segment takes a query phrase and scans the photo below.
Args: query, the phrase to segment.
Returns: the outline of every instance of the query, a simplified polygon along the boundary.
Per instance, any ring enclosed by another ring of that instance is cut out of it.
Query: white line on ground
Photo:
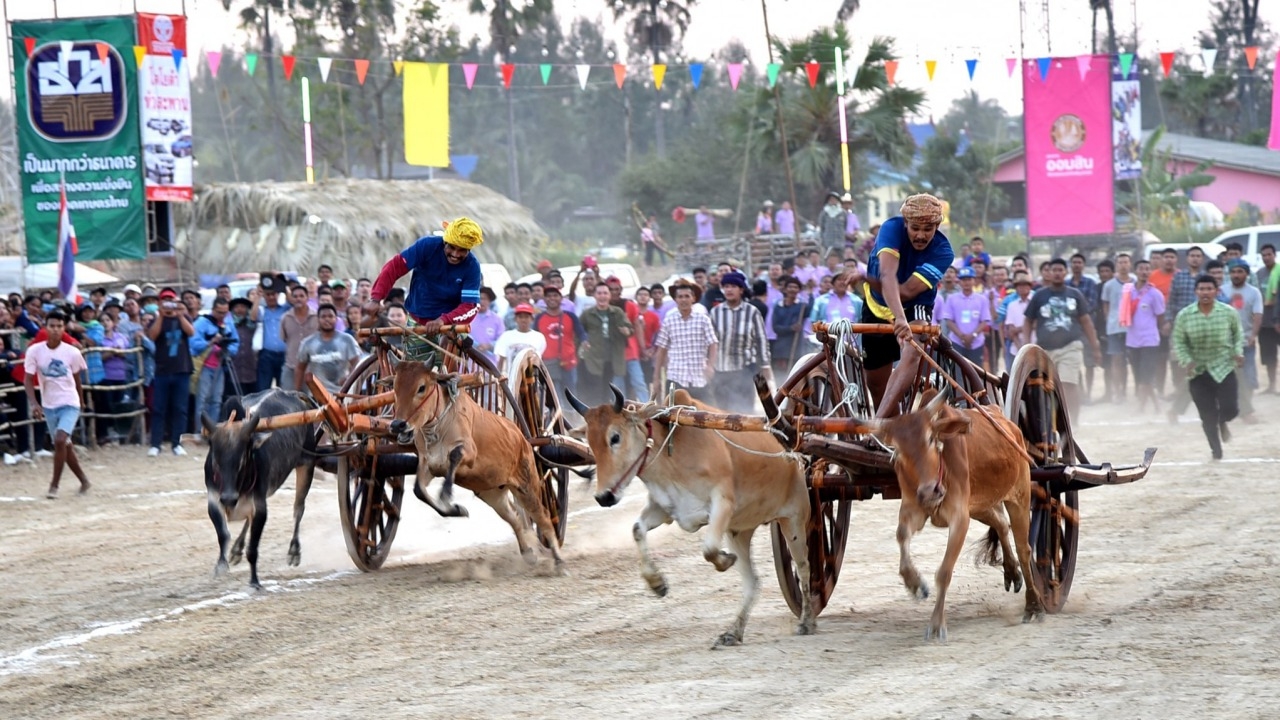
[[[1280,462],[1280,458],[1268,457],[1252,457],[1250,458],[1225,458],[1221,460],[1214,460],[1153,462],[1151,466],[1197,466],[1221,463],[1254,463],[1267,464]]]

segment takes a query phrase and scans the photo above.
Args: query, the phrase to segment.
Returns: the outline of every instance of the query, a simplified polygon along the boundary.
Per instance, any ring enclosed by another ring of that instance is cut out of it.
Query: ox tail
[[[994,528],[989,528],[985,538],[978,541],[975,548],[977,552],[974,564],[979,567],[986,565],[998,567],[1003,565],[1003,559],[999,532]]]

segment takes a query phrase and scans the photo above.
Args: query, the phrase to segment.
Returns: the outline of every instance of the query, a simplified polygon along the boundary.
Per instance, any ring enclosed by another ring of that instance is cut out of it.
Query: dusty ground
[[[567,550],[572,576],[558,577],[519,562],[509,530],[472,498],[472,518],[445,521],[410,497],[392,560],[376,574],[354,572],[340,534],[332,479],[319,481],[303,526],[303,566],[286,567],[291,492],[273,499],[261,564],[268,591],[247,594],[245,565],[214,581],[215,537],[205,512],[200,457],[145,459],[139,451],[105,450],[91,456],[94,494],[42,499],[50,464],[0,470],[0,718],[24,717],[475,717],[1028,717],[1127,718],[1274,717],[1280,688],[1275,609],[1280,603],[1276,542],[1278,500],[1274,425],[1238,426],[1226,462],[1211,464],[1198,425],[1139,418],[1111,405],[1086,408],[1082,442],[1094,458],[1134,463],[1147,445],[1160,446],[1157,465],[1144,482],[1082,493],[1083,526],[1079,565],[1068,610],[1036,625],[1019,625],[1021,598],[1002,592],[999,570],[961,564],[950,594],[949,645],[922,642],[929,607],[909,599],[896,578],[895,503],[875,500],[857,506],[841,583],[813,638],[791,636],[792,620],[775,583],[766,533],[757,538],[756,555],[764,589],[742,647],[711,653],[708,645],[730,620],[738,595],[738,573],[716,574],[696,550],[697,538],[666,527],[650,536],[672,592],[665,600],[649,596],[638,574],[629,529],[640,504],[638,484],[620,508],[596,509],[585,487],[575,485]],[[914,546],[917,562],[929,576],[941,555],[944,532],[928,528]],[[1280,400],[1268,397],[1257,402],[1263,418],[1280,417]]]

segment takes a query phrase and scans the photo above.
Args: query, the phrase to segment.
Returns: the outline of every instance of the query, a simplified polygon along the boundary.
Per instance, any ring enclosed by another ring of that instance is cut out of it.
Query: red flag
[[[626,72],[626,66],[622,64],[614,64],[613,66],[615,77],[615,81],[619,89],[622,88],[625,80]]]
[[[31,37],[25,37],[24,40],[25,49],[28,56],[32,55],[34,51],[36,42],[35,38]],[[1255,49],[1255,56],[1256,54],[1256,47]]]
[[[354,62],[358,81],[362,86],[365,81],[370,64],[369,59],[356,59]]]
[[[501,71],[503,80],[504,88],[510,88],[514,72],[515,65],[510,63],[506,63],[501,66]]]
[[[296,58],[291,55],[285,55],[281,57],[286,79],[291,81],[291,77],[294,70]]]
[[[806,64],[806,70],[811,88],[816,87],[816,83],[818,79],[818,75],[820,68],[819,62],[811,61]]]
[[[896,72],[900,62],[896,60],[887,60],[885,63],[885,71],[887,82],[891,87],[895,82]]]
[[[1167,79],[1171,71],[1175,55],[1175,52],[1162,52],[1160,55],[1161,62],[1163,69],[1164,75]]]
[[[105,63],[108,53],[108,45],[103,42],[96,42],[96,49],[100,61]]]
[[[1244,49],[1248,66],[1250,70],[1256,69],[1255,68],[1258,56],[1258,52],[1259,48],[1256,46],[1249,46]]]

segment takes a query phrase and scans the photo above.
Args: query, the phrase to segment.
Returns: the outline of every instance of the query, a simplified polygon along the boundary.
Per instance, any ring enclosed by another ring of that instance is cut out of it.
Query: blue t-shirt
[[[443,250],[444,243],[442,236],[427,236],[420,239],[400,254],[413,274],[405,303],[407,311],[416,318],[433,320],[465,303],[479,304],[482,279],[480,264],[473,254],[469,254],[464,261],[456,265],[450,264]]]
[[[905,222],[901,216],[888,219],[880,228],[868,265],[867,276],[876,279],[880,278],[879,259],[881,253],[891,253],[900,259],[896,278],[900,284],[905,284],[914,274],[927,284],[928,289],[911,300],[903,302],[903,308],[908,314],[908,320],[913,319],[912,309],[916,307],[932,308],[935,301],[937,285],[945,271],[953,262],[954,254],[949,241],[941,231],[937,231],[929,245],[922,251],[915,250],[910,241]],[[868,282],[864,292],[868,307],[875,316],[883,320],[892,321],[892,315],[881,293],[873,290]]]

